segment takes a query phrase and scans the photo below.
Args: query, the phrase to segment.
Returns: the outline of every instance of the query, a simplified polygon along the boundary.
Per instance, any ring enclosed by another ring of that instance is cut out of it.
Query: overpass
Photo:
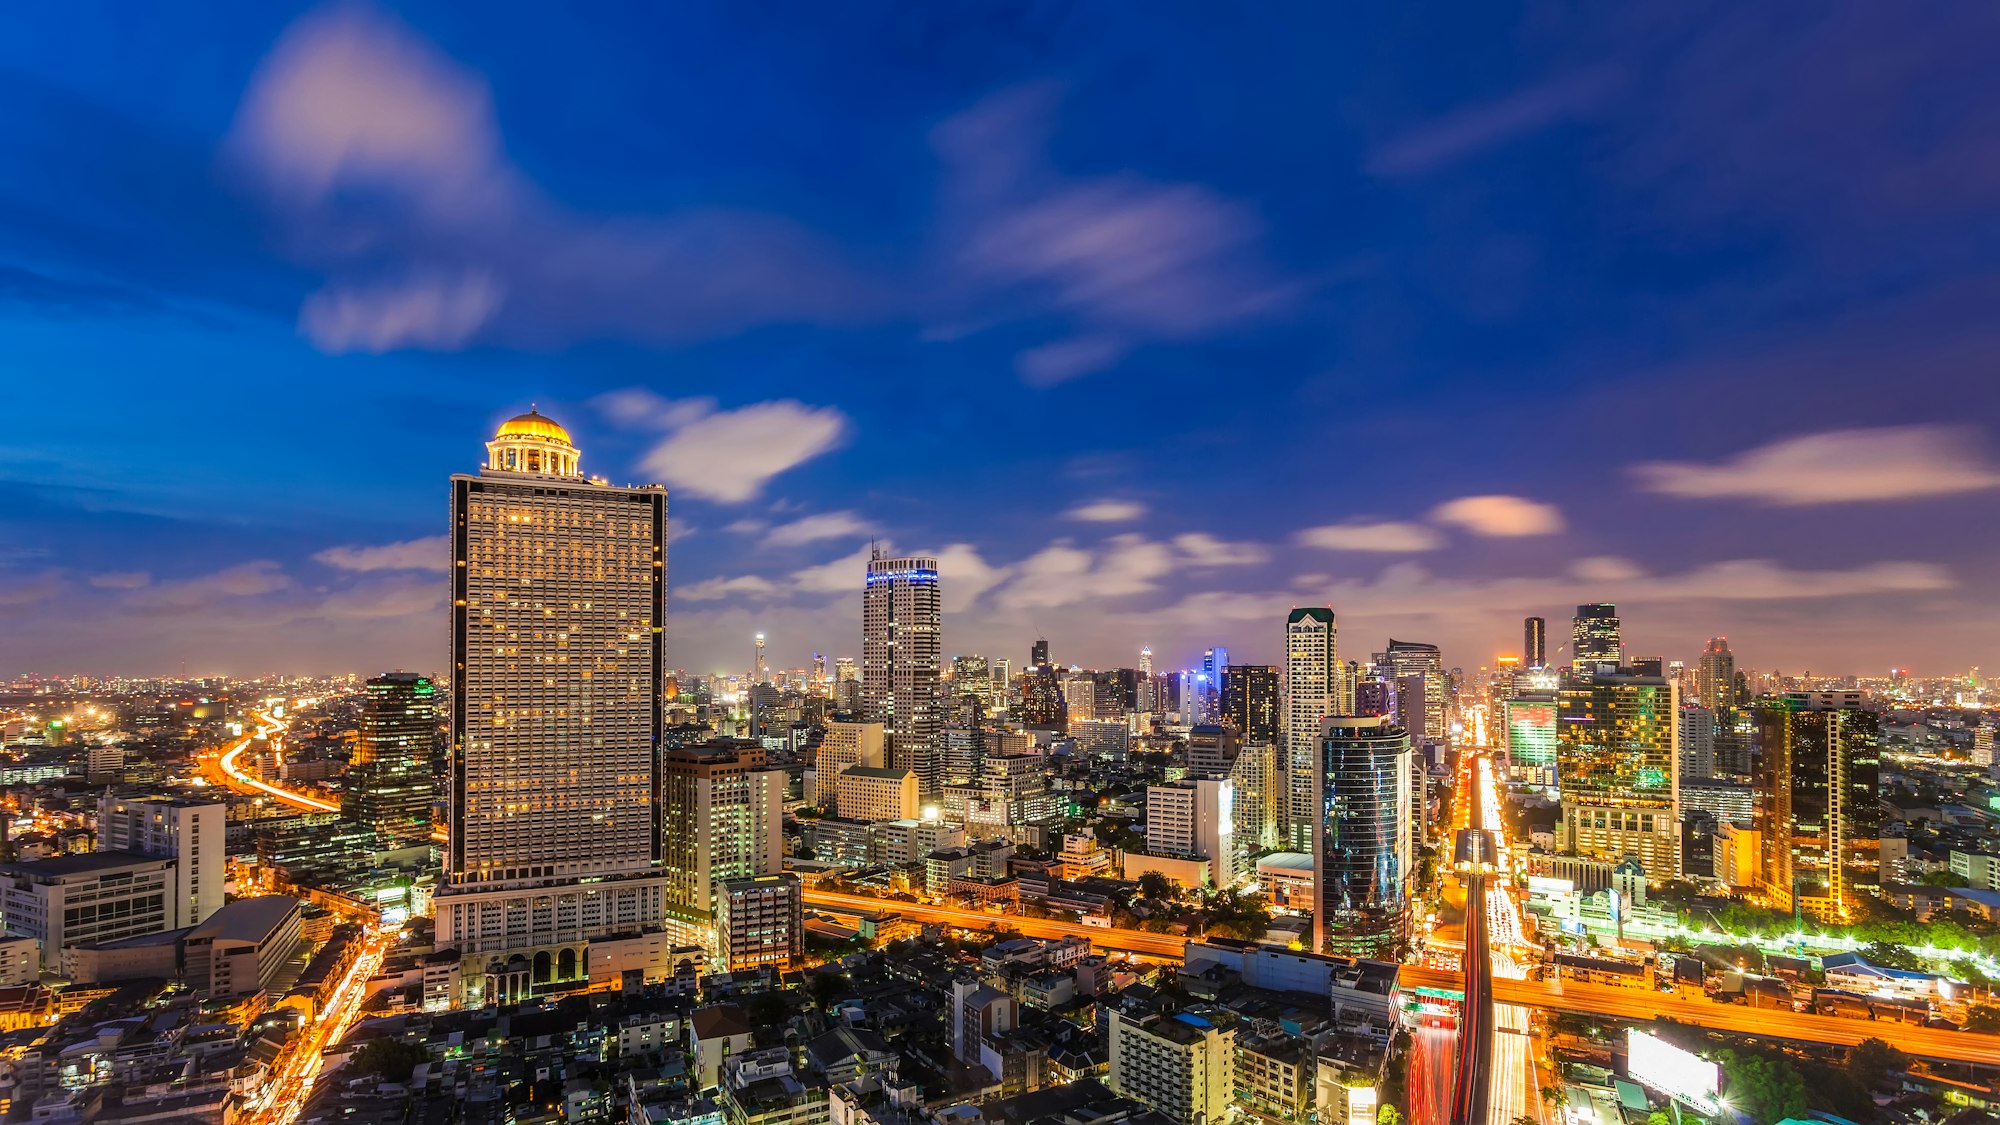
[[[1869,1038],[1883,1038],[1911,1055],[1934,1059],[1993,1066],[2000,1057],[2000,1035],[1803,1013],[1784,1009],[1757,1009],[1639,988],[1589,984],[1570,980],[1535,981],[1496,978],[1491,982],[1493,1001],[1548,1010],[1636,1021],[1665,1018],[1722,1032],[1824,1045],[1851,1046]],[[1452,991],[1462,987],[1459,973],[1406,964],[1399,970],[1399,989],[1422,987]]]
[[[917,922],[939,924],[971,930],[992,931],[1004,928],[1029,937],[1053,939],[1075,936],[1087,938],[1097,947],[1110,952],[1129,952],[1151,957],[1182,960],[1189,938],[1171,934],[1090,925],[1015,915],[996,915],[978,911],[806,888],[802,896],[807,905],[851,914],[868,913],[896,913]]]

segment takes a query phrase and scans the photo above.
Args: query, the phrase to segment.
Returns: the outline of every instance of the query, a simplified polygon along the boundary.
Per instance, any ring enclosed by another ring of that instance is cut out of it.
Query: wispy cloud
[[[158,582],[132,591],[124,601],[131,612],[150,615],[190,614],[211,610],[222,604],[239,599],[251,599],[289,589],[294,584],[276,561],[256,560],[197,577]]]
[[[791,400],[757,403],[731,410],[717,410],[713,399],[669,401],[641,390],[627,390],[593,400],[611,417],[627,425],[668,431],[639,461],[639,468],[682,493],[722,503],[742,503],[756,498],[770,479],[842,445],[851,430],[845,415],[832,407],[813,407]]]
[[[1207,533],[1196,532],[1177,535],[1172,542],[1190,567],[1207,568],[1257,565],[1270,561],[1270,551],[1260,544],[1226,541]]]
[[[93,575],[88,581],[91,586],[103,589],[139,589],[151,584],[152,576],[148,571],[128,571],[126,572],[110,572]]]
[[[872,287],[841,266],[832,250],[782,217],[719,207],[692,208],[665,214],[586,218],[551,199],[507,158],[490,94],[482,77],[439,52],[401,23],[364,3],[322,7],[293,24],[259,68],[244,96],[227,144],[233,164],[265,195],[288,228],[287,246],[329,278],[301,311],[300,330],[326,351],[459,348],[487,341],[546,347],[600,337],[654,342],[714,337],[763,323],[825,323],[849,320],[877,301]]]
[[[397,570],[422,570],[444,572],[450,570],[451,556],[448,538],[441,535],[375,546],[335,546],[316,553],[313,558],[322,564],[342,570],[362,572]]]
[[[991,323],[1030,313],[1056,316],[1067,323],[1067,333],[1024,351],[1016,360],[1019,373],[1029,384],[1049,385],[1111,367],[1133,349],[1152,342],[1203,339],[1263,318],[1296,299],[1298,286],[1278,276],[1261,258],[1262,224],[1251,208],[1196,184],[1159,182],[1130,174],[1089,178],[1066,177],[1050,168],[1043,148],[1059,95],[1052,85],[1031,85],[996,94],[940,126],[932,139],[946,166],[955,271],[974,304],[1001,309],[975,319]]]
[[[1146,505],[1137,501],[1110,499],[1102,499],[1077,505],[1064,513],[1064,518],[1081,521],[1111,523],[1132,521],[1144,516],[1148,510]]]
[[[1457,526],[1476,535],[1505,538],[1539,536],[1561,532],[1566,526],[1560,511],[1553,505],[1512,495],[1490,494],[1458,498],[1440,505],[1431,512],[1431,519],[1437,522]]]
[[[1469,107],[1406,132],[1377,150],[1367,161],[1368,172],[1381,178],[1423,175],[1559,123],[1584,116],[1597,108],[1618,85],[1619,72],[1602,67],[1568,75],[1514,93],[1501,99]]]
[[[831,539],[848,538],[869,533],[871,525],[851,510],[811,515],[771,528],[764,538],[764,544],[772,547],[795,546]]]
[[[1307,529],[1298,534],[1298,541],[1304,545],[1327,550],[1359,552],[1408,553],[1434,550],[1443,545],[1443,537],[1434,530],[1421,524],[1397,521],[1351,521]]]
[[[1961,427],[1916,425],[1832,431],[1783,439],[1715,463],[1655,462],[1633,466],[1632,473],[1648,491],[1686,498],[1727,498],[1790,506],[1925,498],[2000,488],[2000,469],[1987,454],[1976,430]]]

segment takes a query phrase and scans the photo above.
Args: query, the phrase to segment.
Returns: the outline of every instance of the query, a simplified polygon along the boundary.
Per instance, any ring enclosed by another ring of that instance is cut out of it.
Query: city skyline
[[[1991,260],[1964,247],[1992,198],[1979,121],[2000,92],[1965,33],[1864,12],[1801,20],[1804,50],[1768,85],[1729,62],[1764,39],[1756,21],[1593,13],[1558,30],[1502,7],[1430,31],[1383,14],[1301,13],[1295,30],[1092,12],[990,27],[968,16],[871,7],[773,32],[725,9],[627,13],[624,27],[555,13],[501,28],[434,6],[231,6],[238,16],[103,44],[86,6],[34,12],[0,56],[16,115],[0,135],[11,205],[0,219],[0,354],[21,428],[0,460],[1,670],[105,673],[434,670],[445,665],[437,485],[499,421],[537,405],[593,451],[588,473],[672,490],[677,510],[670,665],[733,672],[758,631],[785,668],[860,631],[851,588],[871,545],[940,560],[948,653],[1017,654],[1046,634],[1067,663],[1120,667],[1145,643],[1176,667],[1223,639],[1248,663],[1282,662],[1271,620],[1293,605],[1332,605],[1357,649],[1419,636],[1468,669],[1517,648],[1521,618],[1598,600],[1619,604],[1636,651],[1693,661],[1709,636],[1728,635],[1751,668],[1946,672],[1999,663],[2000,401],[1986,384]],[[733,50],[781,63],[771,83],[710,61]],[[1293,416],[1320,421],[1306,443],[1272,432]],[[203,47],[199,80],[165,43]],[[549,88],[546,73],[594,75],[574,88]]]

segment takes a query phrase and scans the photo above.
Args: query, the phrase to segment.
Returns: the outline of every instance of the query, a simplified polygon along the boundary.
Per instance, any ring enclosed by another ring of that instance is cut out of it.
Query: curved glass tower
[[[1315,923],[1319,951],[1340,955],[1393,959],[1408,940],[1410,920],[1409,883],[1412,873],[1411,746],[1407,731],[1378,716],[1344,716],[1325,719],[1321,726],[1318,806],[1321,814],[1313,849],[1316,900]]]

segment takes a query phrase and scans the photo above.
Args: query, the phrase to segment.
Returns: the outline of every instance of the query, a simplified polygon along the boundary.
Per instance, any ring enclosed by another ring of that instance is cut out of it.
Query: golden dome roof
[[[532,408],[529,412],[514,417],[502,424],[496,435],[496,439],[512,437],[528,437],[546,439],[566,445],[573,445],[569,434],[562,426]]]

